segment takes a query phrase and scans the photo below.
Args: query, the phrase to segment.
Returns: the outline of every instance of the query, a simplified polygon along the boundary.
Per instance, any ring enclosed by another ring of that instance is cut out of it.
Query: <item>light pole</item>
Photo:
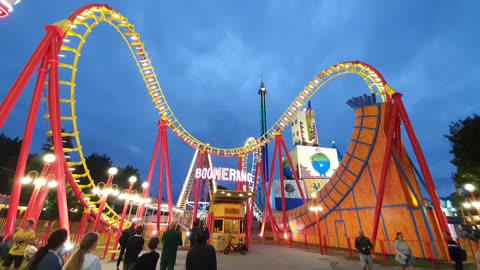
[[[142,185],[142,190],[143,188],[142,195],[139,206],[137,210],[136,216],[137,218],[137,225],[141,223],[142,221],[143,214],[145,211],[145,206],[144,201],[147,197],[148,196],[149,184],[148,182],[143,182]]]
[[[320,221],[318,215],[319,212],[323,211],[323,209],[322,207],[317,205],[317,199],[316,201],[317,195],[318,194],[314,193],[312,194],[313,202],[313,206],[311,206],[309,210],[315,213],[315,218],[317,225],[318,236],[319,242],[319,246],[320,254],[323,255],[323,248],[321,236],[321,232]]]
[[[94,224],[92,230],[94,232],[96,232],[104,209],[105,208],[106,200],[110,192],[110,190],[109,189],[112,183],[113,177],[117,174],[118,170],[117,168],[113,167],[111,167],[108,171],[108,178],[104,188],[101,193],[101,201],[99,207]]]
[[[32,208],[27,218],[32,218],[33,220],[38,221],[41,214],[50,189],[55,188],[58,184],[57,182],[54,174],[49,174],[46,178],[44,184],[40,186],[38,194],[36,199],[32,206]],[[36,222],[32,227],[32,229],[36,229],[35,228],[38,223],[39,222]],[[42,184],[40,179],[39,184]]]
[[[471,202],[470,204],[466,201],[464,204],[465,208],[466,208],[473,207],[477,210],[477,213],[480,217],[480,204],[477,200],[475,193],[474,194],[475,186],[472,184],[468,183],[464,185],[464,189],[469,192],[472,198]],[[468,207],[467,206],[467,205],[471,205]]]
[[[125,200],[123,209],[120,222],[118,228],[117,234],[114,243],[114,249],[118,249],[118,243],[121,236],[123,230],[123,226],[125,218],[129,203],[130,198],[132,191],[134,185],[137,180],[137,176],[131,176],[129,179],[129,186],[128,190],[125,195],[122,193],[119,197],[119,199],[123,199]],[[113,260],[115,255],[112,255],[112,260]]]
[[[40,175],[35,171],[32,173],[37,174],[33,178],[30,176],[31,172],[25,177],[21,180],[23,184],[28,184],[32,182],[35,186],[29,201],[26,211],[23,216],[20,225],[21,227],[25,221],[31,214],[32,209],[36,202],[39,193],[42,186],[46,184],[45,176],[46,176],[50,166],[55,160],[55,155],[51,154],[46,154],[43,158],[44,164]]]

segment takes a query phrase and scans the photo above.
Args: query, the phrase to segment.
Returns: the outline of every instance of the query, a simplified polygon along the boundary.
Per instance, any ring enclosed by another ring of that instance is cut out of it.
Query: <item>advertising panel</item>
[[[339,164],[337,149],[333,148],[319,147],[305,146],[297,145],[290,153],[294,165],[296,168],[300,179],[330,178],[333,175]],[[284,174],[287,178],[294,179],[289,165],[285,157],[283,162],[284,168]]]

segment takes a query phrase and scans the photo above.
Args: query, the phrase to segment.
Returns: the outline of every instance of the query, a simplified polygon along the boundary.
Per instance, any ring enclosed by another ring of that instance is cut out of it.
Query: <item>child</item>
[[[158,252],[156,252],[156,248],[158,247],[159,242],[159,238],[155,237],[152,237],[149,241],[148,243],[148,247],[149,251],[140,256],[136,264],[136,270],[155,270],[159,257],[160,256]]]

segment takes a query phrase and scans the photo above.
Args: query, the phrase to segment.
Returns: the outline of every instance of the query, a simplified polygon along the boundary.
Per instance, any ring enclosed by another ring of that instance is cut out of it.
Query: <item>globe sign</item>
[[[326,155],[322,153],[317,153],[313,155],[310,158],[312,166],[320,175],[321,176],[326,176],[326,172],[330,169],[330,161]]]
[[[293,179],[293,173],[289,163],[287,159],[286,158],[283,162],[283,173],[285,177],[289,179]]]

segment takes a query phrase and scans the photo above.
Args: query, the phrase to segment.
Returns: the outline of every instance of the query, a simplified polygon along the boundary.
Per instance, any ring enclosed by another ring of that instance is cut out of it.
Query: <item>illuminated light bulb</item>
[[[50,188],[54,188],[58,186],[58,185],[57,181],[52,181],[48,183],[48,187]]]
[[[118,169],[116,167],[112,167],[108,169],[108,174],[111,175],[116,175],[118,173]]]
[[[24,184],[28,184],[32,182],[32,179],[29,177],[25,177],[21,178],[21,183]]]

